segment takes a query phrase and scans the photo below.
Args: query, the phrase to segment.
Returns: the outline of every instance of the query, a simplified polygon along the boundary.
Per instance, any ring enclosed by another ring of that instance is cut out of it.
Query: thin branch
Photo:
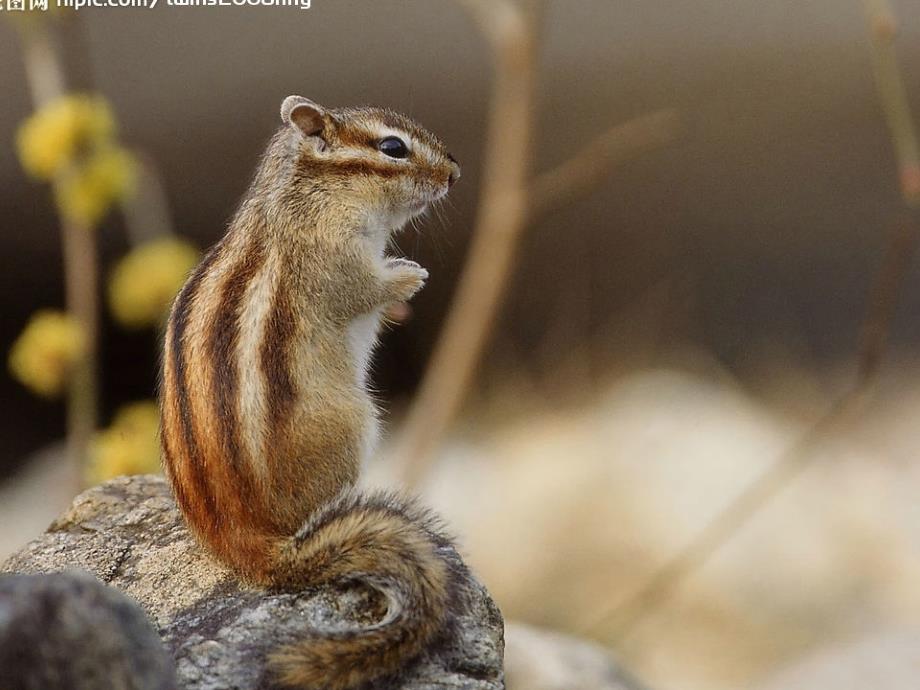
[[[869,23],[873,63],[879,96],[898,161],[901,191],[907,205],[915,208],[920,206],[920,148],[901,71],[898,64],[895,43],[897,32],[897,22],[888,0],[864,0]]]
[[[857,358],[857,380],[868,385],[877,375],[888,342],[890,327],[898,305],[898,296],[906,281],[916,249],[920,232],[916,217],[911,211],[907,211],[894,228],[877,277],[870,290],[866,317],[863,321]]]
[[[60,215],[61,235],[67,310],[82,328],[86,346],[84,354],[74,365],[67,391],[67,448],[74,472],[74,482],[78,489],[82,486],[84,469],[92,436],[97,424],[98,378],[98,269],[94,229]],[[44,23],[38,23],[21,31],[25,68],[35,110],[64,94],[65,88],[64,70]],[[65,171],[51,182],[56,188],[69,172]]]
[[[818,446],[857,417],[871,398],[897,306],[920,236],[915,211],[908,211],[891,236],[869,296],[857,354],[857,374],[853,385],[799,441],[723,509],[690,544],[655,572],[633,596],[611,610],[603,611],[584,627],[586,631],[604,626],[610,630],[608,637],[614,643],[624,640],[652,610],[670,597],[680,584],[707,562],[714,553],[756,515],[815,458]],[[888,123],[899,166],[902,192],[906,205],[914,210],[920,202],[920,171],[916,133],[893,46],[895,21],[887,0],[866,0],[879,95]]]
[[[98,385],[98,342],[99,320],[98,289],[98,258],[95,242],[95,232],[93,228],[62,219],[62,241],[67,310],[79,323],[84,335],[85,353],[74,365],[67,388],[67,448],[77,474],[76,480],[78,489],[83,488],[90,444],[97,425]]]
[[[491,42],[496,59],[481,197],[471,248],[453,302],[420,387],[395,445],[394,456],[408,485],[418,484],[436,447],[456,415],[471,384],[494,324],[515,263],[517,249],[526,226],[540,215],[590,189],[611,166],[647,149],[673,140],[679,128],[674,112],[662,111],[610,129],[556,169],[534,179],[530,172],[529,151],[534,125],[538,35],[543,2],[531,0],[519,6],[505,0],[458,0],[468,11]]]
[[[535,222],[543,215],[589,192],[603,180],[612,168],[651,149],[661,147],[674,142],[681,134],[682,126],[679,116],[674,110],[667,109],[647,114],[614,126],[604,133],[596,137],[570,158],[559,166],[536,177],[531,186],[530,199],[530,221]]]
[[[492,328],[513,267],[519,240],[525,228],[530,159],[529,148],[533,129],[537,49],[532,18],[505,0],[460,0],[492,40],[495,59],[495,68],[480,205],[467,261],[444,327],[436,345],[419,391],[402,430],[395,457],[402,465],[402,474],[409,486],[416,484],[424,472],[427,459],[455,415],[469,386]]]
[[[612,643],[622,642],[651,611],[669,598],[680,584],[707,562],[714,553],[757,514],[815,459],[820,446],[858,417],[871,397],[899,297],[920,237],[915,219],[906,218],[893,233],[873,286],[864,323],[855,382],[803,436],[762,474],[744,489],[685,547],[656,571],[639,590],[624,602],[597,615],[582,628],[583,633],[604,628],[606,638]]]
[[[862,384],[838,400],[823,417],[780,458],[730,502],[694,539],[675,556],[655,571],[638,591],[612,610],[603,611],[583,628],[584,632],[604,627],[604,638],[614,645],[622,642],[651,611],[668,599],[680,583],[706,563],[714,553],[797,476],[816,455],[815,451],[821,443],[831,437],[833,430],[842,428],[847,421],[854,419],[863,408],[866,398]]]
[[[64,77],[59,64],[56,52],[47,29],[41,24],[22,28],[23,37],[24,63],[28,83],[34,107],[37,109],[52,101],[65,92]]]

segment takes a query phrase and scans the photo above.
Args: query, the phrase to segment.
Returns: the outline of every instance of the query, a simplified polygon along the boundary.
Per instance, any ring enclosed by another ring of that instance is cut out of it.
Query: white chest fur
[[[357,383],[362,389],[366,388],[367,376],[373,351],[377,342],[378,333],[380,325],[380,309],[356,318],[347,327],[347,337],[348,347],[355,367]]]

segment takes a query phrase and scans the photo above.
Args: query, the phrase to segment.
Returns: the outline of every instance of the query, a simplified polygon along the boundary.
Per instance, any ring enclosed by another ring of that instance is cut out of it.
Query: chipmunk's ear
[[[295,95],[291,95],[284,99],[281,106],[281,118],[287,124],[296,127],[306,136],[320,136],[327,123],[326,111],[323,107],[304,97]]]

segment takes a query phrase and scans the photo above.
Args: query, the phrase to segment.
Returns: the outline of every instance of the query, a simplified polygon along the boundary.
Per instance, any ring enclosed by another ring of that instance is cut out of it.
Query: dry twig
[[[80,325],[84,334],[85,352],[73,368],[67,391],[67,451],[73,467],[76,490],[82,488],[84,468],[91,439],[97,423],[98,336],[99,320],[98,297],[98,264],[94,229],[61,215],[61,234],[67,311]],[[44,22],[37,22],[22,30],[22,39],[25,68],[35,110],[65,94],[64,70]],[[69,172],[65,171],[52,184],[57,187]]]
[[[672,142],[678,137],[682,129],[680,119],[675,111],[667,109],[654,112],[614,126],[601,135],[594,138],[570,158],[552,170],[540,174],[530,184],[529,221],[534,223],[543,215],[588,193],[601,182],[611,169],[651,149],[663,146]]]
[[[529,147],[532,127],[536,71],[535,31],[530,17],[509,0],[461,0],[490,41],[496,62],[495,77],[486,145],[487,151],[482,187],[483,191],[468,259],[446,322],[403,430],[396,457],[404,463],[404,475],[409,484],[415,484],[421,475],[425,460],[462,402],[494,320],[514,258],[516,246],[525,224],[529,167]]]
[[[495,66],[481,197],[471,247],[451,308],[394,451],[408,485],[418,484],[433,452],[463,402],[493,328],[525,228],[539,216],[590,189],[610,167],[646,149],[672,141],[678,130],[675,113],[665,110],[610,129],[556,169],[532,179],[529,152],[534,123],[540,2],[531,1],[522,6],[508,0],[459,0],[491,43]]]
[[[879,97],[889,129],[898,162],[901,191],[907,205],[913,208],[920,206],[920,149],[901,71],[898,65],[895,43],[897,24],[893,11],[888,0],[864,0],[869,22],[872,45],[872,57]]]
[[[728,504],[691,543],[656,571],[635,594],[611,610],[603,611],[584,627],[583,631],[606,629],[606,637],[613,643],[622,642],[650,612],[668,598],[686,578],[696,571],[729,539],[757,514],[816,457],[818,447],[858,417],[871,398],[901,292],[920,237],[915,210],[920,202],[920,169],[916,134],[894,49],[895,21],[887,0],[865,0],[870,26],[873,59],[880,99],[889,127],[898,161],[902,195],[910,210],[895,228],[871,289],[857,353],[857,370],[854,383],[790,449]]]

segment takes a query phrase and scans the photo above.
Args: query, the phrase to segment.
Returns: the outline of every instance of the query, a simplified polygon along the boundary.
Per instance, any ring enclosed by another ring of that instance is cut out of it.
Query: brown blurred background
[[[530,353],[560,318],[574,322],[559,347],[572,347],[603,334],[614,314],[656,286],[668,284],[671,305],[687,319],[671,324],[730,364],[742,364],[761,344],[792,341],[799,356],[819,361],[848,353],[853,345],[871,272],[900,206],[891,151],[873,86],[862,6],[857,2],[617,2],[549,2],[543,47],[540,132],[534,148],[538,167],[551,165],[611,124],[659,107],[677,107],[689,125],[690,133],[682,145],[646,157],[615,172],[586,200],[553,215],[530,233],[497,341],[507,340]],[[404,110],[441,134],[464,165],[464,183],[456,189],[446,228],[433,221],[420,239],[404,240],[404,248],[432,269],[433,279],[416,301],[417,320],[393,334],[379,370],[381,383],[404,394],[413,386],[442,314],[466,246],[476,196],[489,80],[488,48],[462,11],[450,1],[349,2],[317,0],[311,10],[225,8],[87,11],[69,33],[68,56],[82,85],[102,91],[114,104],[125,142],[150,154],[165,180],[177,230],[205,246],[215,241],[248,182],[257,156],[276,124],[276,108],[283,96],[296,91],[328,104],[378,103]],[[9,344],[37,306],[62,304],[59,240],[47,189],[26,179],[11,151],[15,128],[31,109],[13,29],[0,25],[0,142],[0,209],[4,288],[0,343]],[[61,408],[39,402],[5,376],[0,384],[4,444],[0,464],[11,468],[26,452],[62,432]],[[107,329],[105,344],[105,405],[149,395],[153,384],[150,338]],[[904,2],[898,5],[903,31],[900,50],[912,96],[919,87],[920,6]],[[104,255],[110,260],[125,248],[117,218],[103,228]],[[896,327],[897,342],[909,347],[920,337],[920,321],[902,317]],[[918,290],[910,289],[901,312],[907,317],[918,309]]]
[[[851,371],[870,281],[903,208],[892,150],[873,81],[862,2],[760,0],[555,0],[548,3],[541,53],[539,133],[533,147],[537,169],[546,169],[616,122],[664,107],[676,108],[688,130],[680,142],[615,169],[593,193],[546,218],[527,233],[518,269],[466,419],[475,421],[490,390],[525,386],[541,409],[557,410],[567,395],[578,401],[617,377],[662,368],[726,382],[739,398],[712,396],[724,403],[728,428],[743,405],[762,405],[786,424],[805,423]],[[124,142],[148,155],[164,179],[176,229],[203,247],[218,239],[275,125],[280,99],[295,92],[332,106],[373,102],[406,112],[442,136],[463,166],[464,180],[456,187],[443,224],[431,218],[420,236],[406,235],[399,245],[432,272],[428,287],[414,300],[414,320],[386,336],[375,378],[397,411],[418,382],[465,254],[477,199],[490,78],[488,47],[462,10],[449,0],[314,0],[312,8],[84,10],[66,32],[68,66],[80,86],[102,92],[115,108]],[[0,22],[0,257],[3,279],[0,345],[5,352],[35,308],[63,304],[58,230],[48,190],[24,177],[12,149],[15,128],[31,109],[15,32]],[[0,478],[64,432],[62,405],[39,401],[5,374],[0,377]],[[148,333],[128,334],[106,323],[102,346],[104,420],[120,403],[153,395],[157,347]],[[920,338],[920,266],[908,278],[894,324],[885,381],[892,401],[887,419],[903,419],[905,395],[914,395]],[[842,632],[802,624],[809,633],[794,643],[769,641],[734,674],[703,671],[681,687],[727,687]],[[896,1],[901,28],[899,55],[910,96],[920,109],[920,3]],[[120,222],[114,217],[101,230],[103,261],[108,266],[128,246]],[[569,625],[553,607],[513,599],[511,613],[555,625]],[[643,410],[677,404],[684,387],[668,379],[644,409],[627,395],[625,406]],[[672,657],[633,654],[646,676],[672,679]],[[765,461],[795,434],[785,433],[753,452]],[[527,429],[529,405],[516,404],[507,416]],[[604,437],[622,456],[631,445],[612,433]],[[564,464],[581,451],[562,444],[557,459]],[[599,503],[629,496],[629,487],[621,485]],[[748,439],[729,454],[744,466]],[[910,459],[914,446],[904,440],[901,459]],[[701,505],[727,494],[700,493]],[[525,519],[510,511],[498,520]],[[704,462],[698,472],[718,471]]]

